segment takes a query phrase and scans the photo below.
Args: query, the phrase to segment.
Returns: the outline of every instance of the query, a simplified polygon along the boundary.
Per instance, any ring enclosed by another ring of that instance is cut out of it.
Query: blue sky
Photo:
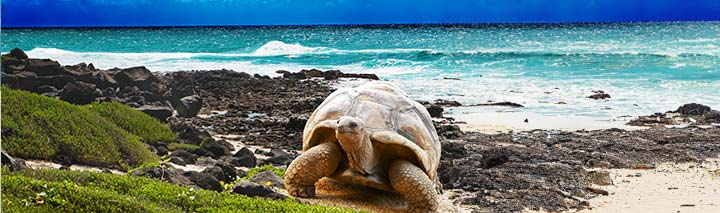
[[[382,24],[405,23],[516,23],[601,22],[654,21],[720,21],[720,0],[523,0],[395,0],[222,0],[2,0],[2,26],[7,27],[89,26],[178,26],[219,25],[291,25],[314,24]]]

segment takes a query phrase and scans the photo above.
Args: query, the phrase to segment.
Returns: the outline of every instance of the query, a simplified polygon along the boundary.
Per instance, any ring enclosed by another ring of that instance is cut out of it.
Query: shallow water
[[[511,101],[527,106],[516,110],[544,115],[571,116],[597,120],[612,120],[625,115],[640,115],[671,110],[684,103],[696,102],[720,109],[720,27],[720,22],[697,23],[659,23],[564,25],[527,25],[397,26],[346,27],[332,26],[317,27],[187,28],[107,28],[85,29],[2,29],[2,51],[6,52],[15,46],[25,49],[30,57],[55,59],[64,64],[91,62],[98,68],[145,66],[154,71],[199,70],[224,68],[247,72],[274,75],[274,71],[280,69],[295,71],[308,68],[337,69],[347,72],[375,73],[383,78],[397,83],[415,99],[433,100],[439,98],[457,100],[468,105],[493,101]],[[593,90],[603,90],[613,97],[608,101],[598,101],[585,98]],[[445,76],[462,80],[444,80]]]

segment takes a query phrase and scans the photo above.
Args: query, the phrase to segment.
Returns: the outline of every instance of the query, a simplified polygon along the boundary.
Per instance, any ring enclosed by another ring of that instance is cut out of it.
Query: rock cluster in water
[[[709,106],[695,103],[690,103],[681,106],[674,111],[670,111],[663,113],[657,113],[645,116],[640,116],[627,123],[629,125],[638,126],[661,127],[666,125],[687,126],[703,125],[720,124],[720,111],[711,109]]]

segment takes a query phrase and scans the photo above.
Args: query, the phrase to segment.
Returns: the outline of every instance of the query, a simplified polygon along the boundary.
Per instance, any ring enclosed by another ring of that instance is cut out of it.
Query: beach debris
[[[609,192],[605,190],[597,188],[591,187],[586,187],[586,189],[594,193],[604,195],[606,196],[609,195]]]
[[[597,171],[590,171],[591,178],[591,182],[594,184],[603,186],[612,185],[613,185],[613,181],[611,177],[610,178],[610,173],[607,171],[595,170]]]
[[[655,169],[656,167],[656,165],[652,164],[632,164],[634,165],[630,165],[628,168],[632,169],[645,170]]]
[[[462,80],[460,78],[450,77],[443,77],[444,80]]]
[[[530,122],[529,121],[527,118],[523,121],[526,123]]]
[[[682,204],[679,206],[684,207],[695,207],[695,204]]]

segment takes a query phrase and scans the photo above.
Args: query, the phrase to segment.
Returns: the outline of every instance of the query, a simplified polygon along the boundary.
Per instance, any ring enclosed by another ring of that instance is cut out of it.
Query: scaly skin
[[[291,163],[286,171],[285,180],[285,186],[288,192],[291,196],[308,198],[315,197],[315,183],[321,178],[331,175],[337,168],[342,158],[340,146],[337,143],[330,142],[317,145],[309,149],[294,160]]]
[[[409,204],[409,208],[408,212],[436,212],[438,207],[437,194],[433,183],[425,173],[420,168],[408,161],[404,160],[396,160],[391,165],[389,169],[389,177],[392,187],[406,199]]]

